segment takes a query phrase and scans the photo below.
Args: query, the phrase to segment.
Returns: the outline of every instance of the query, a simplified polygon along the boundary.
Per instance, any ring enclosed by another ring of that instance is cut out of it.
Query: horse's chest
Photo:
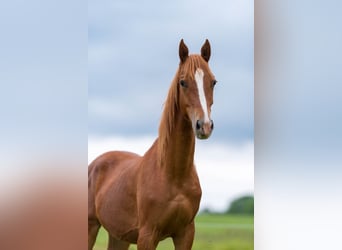
[[[199,204],[199,200],[195,199],[195,197],[190,197],[180,193],[175,196],[169,203],[168,209],[170,210],[170,214],[173,219],[177,220],[177,219],[181,220],[183,219],[187,220],[192,218],[197,211],[197,208]]]
[[[198,210],[201,196],[201,189],[197,178],[192,178],[192,179],[176,183],[170,181],[166,179],[162,179],[163,181],[159,182],[157,186],[151,179],[149,182],[144,182],[144,188],[139,188],[137,193],[138,197],[139,222],[140,226],[153,225],[162,238],[172,235],[188,226],[193,220]]]
[[[173,194],[171,193],[167,202],[166,203],[167,205],[163,211],[160,217],[160,226],[169,231],[173,231],[177,230],[181,227],[185,226],[191,223],[198,210],[200,201],[201,193],[199,189],[194,192],[188,193],[190,192],[176,192]]]

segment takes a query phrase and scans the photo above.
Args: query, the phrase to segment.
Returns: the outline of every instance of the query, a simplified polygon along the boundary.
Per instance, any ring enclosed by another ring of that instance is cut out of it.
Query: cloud
[[[209,208],[215,211],[223,211],[227,208],[230,201],[240,195],[253,193],[254,189],[254,147],[253,142],[247,142],[240,145],[234,145],[215,143],[214,144],[209,140],[205,141],[196,140],[196,145],[195,162],[197,171],[201,182],[202,192],[201,209]],[[104,152],[115,150],[122,150],[134,152],[143,155],[147,149],[151,146],[155,138],[150,136],[134,137],[113,136],[109,137],[98,137],[90,136],[88,140],[88,163]]]

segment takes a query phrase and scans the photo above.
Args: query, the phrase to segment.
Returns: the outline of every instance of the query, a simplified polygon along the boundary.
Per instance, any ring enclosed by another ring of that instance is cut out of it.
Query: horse
[[[195,230],[194,219],[198,211],[202,193],[199,180],[194,163],[195,139],[206,139],[210,137],[214,127],[214,123],[210,118],[213,101],[213,90],[216,83],[215,78],[208,65],[211,53],[210,43],[207,38],[201,49],[201,54],[189,54],[188,48],[182,39],[179,45],[179,53],[180,63],[170,87],[164,106],[158,132],[158,137],[144,155],[140,156],[134,153],[121,151],[113,151],[105,153],[96,158],[88,167],[88,250],[93,248],[99,228],[103,226],[109,234],[108,250],[127,250],[130,244],[137,244],[137,250],[155,250],[160,241],[171,236],[176,250],[186,250],[191,249],[193,243]]]

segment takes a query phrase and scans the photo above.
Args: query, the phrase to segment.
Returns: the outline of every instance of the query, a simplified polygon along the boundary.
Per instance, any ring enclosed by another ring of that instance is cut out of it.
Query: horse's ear
[[[184,62],[188,56],[189,51],[182,38],[179,45],[179,55],[181,62]]]
[[[201,49],[201,55],[205,60],[206,61],[208,62],[210,58],[211,52],[210,44],[207,38]]]

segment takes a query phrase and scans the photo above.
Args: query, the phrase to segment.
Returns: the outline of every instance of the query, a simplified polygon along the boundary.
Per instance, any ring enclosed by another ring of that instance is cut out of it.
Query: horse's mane
[[[159,162],[161,165],[162,159],[166,159],[165,158],[166,149],[168,145],[172,131],[175,125],[175,117],[179,109],[179,80],[183,78],[187,78],[194,79],[194,74],[196,69],[200,67],[211,73],[210,69],[206,63],[204,63],[204,59],[199,55],[190,55],[185,62],[181,63],[180,64],[177,71],[175,76],[172,81],[166,100],[164,104],[164,108],[161,119],[159,127],[158,147],[159,155]]]

